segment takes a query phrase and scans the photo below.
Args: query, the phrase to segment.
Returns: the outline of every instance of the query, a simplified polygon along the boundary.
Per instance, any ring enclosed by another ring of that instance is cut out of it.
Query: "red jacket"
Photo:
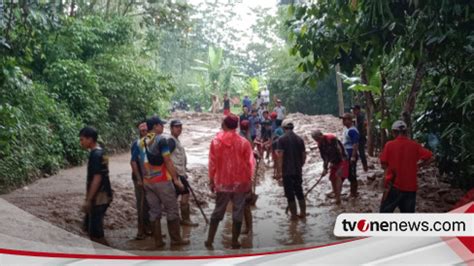
[[[255,165],[251,144],[247,140],[240,136],[234,131],[220,131],[212,141],[211,144],[209,156],[209,178],[214,181],[215,188],[216,192],[247,192],[251,190],[251,180]]]

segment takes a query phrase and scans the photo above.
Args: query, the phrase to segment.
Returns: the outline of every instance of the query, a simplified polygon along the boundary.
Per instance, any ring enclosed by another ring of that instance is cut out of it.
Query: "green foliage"
[[[100,120],[97,114],[105,113],[108,107],[108,102],[107,98],[103,97],[99,89],[97,82],[97,76],[93,73],[91,68],[87,65],[78,60],[59,60],[46,68],[44,72],[51,96],[59,102],[64,102],[74,114],[81,118],[85,124],[97,124]]]
[[[146,117],[153,114],[165,115],[168,108],[166,102],[174,89],[171,76],[163,74],[154,66],[152,57],[143,53],[144,31],[138,26],[140,20],[134,17],[118,15],[108,18],[81,10],[81,16],[67,16],[63,12],[51,13],[46,5],[29,5],[28,1],[24,1],[19,5],[5,5],[6,22],[0,25],[4,37],[0,49],[0,172],[0,190],[30,181],[34,178],[46,174],[51,174],[64,166],[80,164],[85,158],[86,152],[80,149],[78,141],[78,131],[85,125],[95,126],[99,130],[101,141],[105,146],[114,150],[128,148],[131,139],[135,137],[135,126]],[[156,23],[148,27],[157,27]],[[152,53],[158,48],[151,48]],[[150,4],[148,11],[152,9]]]
[[[452,178],[453,183],[467,189],[474,187],[473,151],[469,144],[474,138],[471,123],[473,99],[474,67],[472,26],[474,22],[474,5],[473,1],[438,0],[416,1],[409,0],[395,1],[363,0],[344,1],[321,1],[316,4],[301,6],[291,6],[290,11],[291,17],[288,21],[291,31],[291,37],[296,41],[290,52],[303,58],[298,68],[307,74],[305,82],[314,83],[328,75],[333,65],[340,64],[342,71],[349,75],[342,75],[347,83],[351,84],[350,89],[364,96],[365,105],[374,112],[369,119],[372,124],[375,140],[379,141],[390,122],[401,117],[411,125],[414,119],[412,131],[419,140],[426,141],[428,136],[438,144],[432,147],[436,152],[441,171],[449,174]]]
[[[283,103],[289,112],[299,112],[312,115],[317,114],[331,114],[338,115],[338,106],[336,88],[336,80],[334,71],[324,79],[313,85],[308,84],[304,84],[304,74],[296,70],[301,61],[298,57],[290,56],[285,46],[283,49],[273,52],[273,63],[269,70],[268,81],[267,85],[272,95],[274,95],[283,100]],[[349,93],[346,93],[346,102],[349,102]]]
[[[65,164],[64,157],[71,163],[77,163],[81,161],[84,154],[77,145],[77,134],[81,124],[75,121],[68,109],[51,98],[43,85],[35,84],[22,73],[20,69],[16,67],[13,58],[3,62],[2,85],[0,103],[0,114],[2,125],[0,133],[2,145],[0,151],[0,168],[2,172],[2,178],[0,182],[0,188],[24,182],[27,177],[42,173],[50,174],[56,171]]]

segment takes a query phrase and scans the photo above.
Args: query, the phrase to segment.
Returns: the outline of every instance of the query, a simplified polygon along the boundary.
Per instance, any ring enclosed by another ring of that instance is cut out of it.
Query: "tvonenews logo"
[[[474,214],[454,214],[450,213],[442,214],[421,213],[413,214],[401,214],[397,213],[389,214],[377,214],[373,213],[363,214],[342,214],[337,217],[336,223],[334,229],[334,234],[341,237],[352,236],[474,236]]]

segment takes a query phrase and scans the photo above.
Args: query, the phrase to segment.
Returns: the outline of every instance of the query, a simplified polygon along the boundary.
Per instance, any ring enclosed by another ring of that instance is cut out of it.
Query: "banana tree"
[[[203,61],[198,59],[193,60],[198,64],[191,68],[199,73],[199,85],[202,86],[201,91],[207,95],[205,96],[210,96],[210,94],[215,94],[220,95],[226,92],[233,92],[235,93],[238,86],[233,86],[238,84],[237,79],[242,78],[244,75],[237,72],[237,69],[233,66],[231,60],[223,58],[223,50],[219,48],[209,47],[208,56],[207,60]]]

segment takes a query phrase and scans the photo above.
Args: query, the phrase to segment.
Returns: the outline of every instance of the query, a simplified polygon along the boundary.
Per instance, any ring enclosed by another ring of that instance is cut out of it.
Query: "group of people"
[[[165,246],[161,228],[161,215],[166,212],[167,227],[171,245],[188,245],[190,241],[181,237],[180,226],[195,226],[199,225],[190,221],[189,190],[186,173],[186,153],[179,139],[182,131],[182,123],[178,120],[171,121],[170,126],[171,136],[163,136],[165,122],[158,117],[153,116],[138,126],[140,136],[131,146],[131,157],[132,179],[134,183],[138,216],[138,227],[137,240],[145,239],[147,234],[153,235],[156,249]],[[108,172],[108,160],[103,150],[97,143],[98,133],[93,127],[86,127],[80,131],[80,142],[82,147],[91,150],[88,163],[86,200],[83,207],[86,217],[84,221],[84,226],[92,240],[100,243],[107,244],[104,237],[103,220],[107,209],[112,200],[112,192]],[[181,199],[178,205],[178,195]]]
[[[207,240],[203,244],[211,249],[220,222],[224,217],[228,203],[232,201],[232,248],[240,248],[239,238],[245,218],[246,232],[250,232],[252,224],[250,208],[250,199],[253,192],[256,163],[260,154],[254,152],[259,137],[271,142],[276,178],[282,181],[291,220],[306,219],[306,204],[302,186],[303,177],[302,170],[307,156],[304,140],[293,131],[295,126],[291,120],[281,116],[270,114],[265,109],[260,117],[255,109],[248,115],[248,106],[243,106],[244,113],[239,117],[231,113],[227,113],[222,120],[220,131],[210,143],[208,170],[210,190],[216,194],[216,204],[211,216]],[[167,227],[171,245],[188,245],[190,240],[181,237],[180,226],[198,226],[190,220],[189,194],[190,188],[186,173],[186,152],[179,139],[183,125],[180,120],[171,120],[170,125],[171,137],[163,134],[166,122],[154,115],[138,126],[140,137],[132,143],[131,154],[132,177],[135,189],[138,218],[138,231],[136,239],[144,239],[147,235],[153,235],[157,249],[165,247],[161,226],[162,213],[166,213]],[[380,212],[392,212],[398,207],[401,212],[415,212],[418,161],[428,164],[432,159],[432,153],[407,137],[407,125],[402,121],[396,121],[391,128],[394,140],[387,142],[380,157],[381,165],[386,171],[385,181],[387,186],[380,208]],[[368,169],[365,153],[365,118],[359,106],[354,106],[353,113],[347,113],[341,117],[344,128],[342,142],[333,134],[326,134],[316,129],[310,134],[317,143],[323,162],[323,176],[329,172],[336,204],[340,204],[342,184],[347,177],[350,183],[350,196],[357,197],[357,162],[360,157],[364,170]],[[87,191],[83,209],[85,213],[84,227],[92,240],[105,244],[103,222],[106,211],[112,200],[113,192],[110,184],[107,157],[103,150],[97,143],[98,133],[93,127],[85,127],[79,132],[81,146],[90,151],[87,172]],[[263,125],[260,131],[257,125]],[[272,130],[273,121],[276,128]],[[298,215],[297,204],[300,210]]]

